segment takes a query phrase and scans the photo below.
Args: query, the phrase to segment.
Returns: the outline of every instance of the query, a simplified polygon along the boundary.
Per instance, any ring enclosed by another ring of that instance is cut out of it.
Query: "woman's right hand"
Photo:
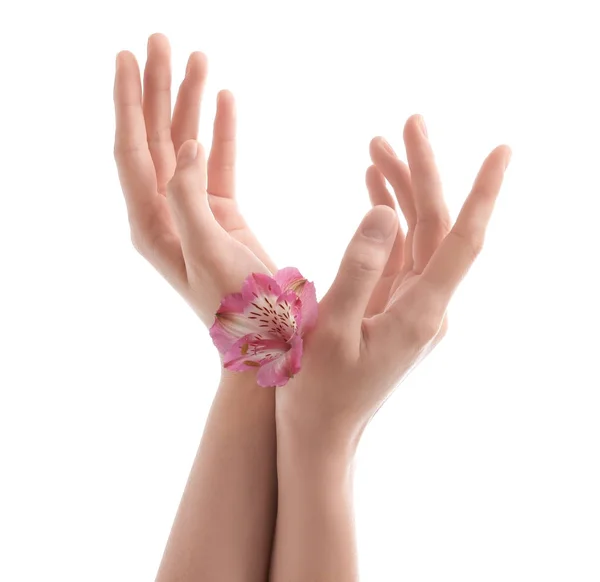
[[[508,146],[498,146],[486,158],[452,229],[432,150],[425,131],[421,129],[420,116],[414,115],[406,122],[404,134],[409,166],[399,160],[382,139],[376,137],[371,143],[371,156],[374,163],[367,171],[367,184],[374,207],[363,220],[347,249],[335,280],[320,304],[317,326],[305,339],[302,369],[289,383],[276,391],[277,430],[282,438],[297,437],[304,443],[313,443],[320,448],[334,446],[353,451],[367,423],[401,380],[443,337],[447,329],[446,312],[450,299],[482,248],[484,237],[511,153]],[[399,228],[393,200],[386,188],[384,176],[392,186],[409,227],[406,237]]]

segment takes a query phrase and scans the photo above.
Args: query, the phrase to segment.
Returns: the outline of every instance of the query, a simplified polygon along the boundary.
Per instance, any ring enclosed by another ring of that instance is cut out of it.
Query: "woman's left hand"
[[[207,62],[204,54],[197,52],[191,54],[171,120],[171,79],[170,44],[163,34],[153,34],[148,41],[148,56],[144,74],[143,95],[137,59],[128,50],[119,53],[114,90],[116,125],[114,155],[128,211],[133,245],[187,301],[206,325],[210,325],[222,296],[240,290],[243,281],[252,272],[275,273],[276,268],[240,214],[235,199],[235,105],[232,94],[226,90],[219,93],[210,155],[206,161],[203,147],[197,143],[200,104],[207,71]],[[197,144],[198,153],[195,159],[189,158]]]

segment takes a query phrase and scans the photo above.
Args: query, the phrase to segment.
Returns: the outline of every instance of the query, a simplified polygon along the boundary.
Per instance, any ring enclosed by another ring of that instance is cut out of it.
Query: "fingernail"
[[[389,143],[383,138],[381,138],[381,142],[384,149],[389,153],[394,156],[396,156],[396,154],[395,152]]]
[[[361,231],[364,236],[379,241],[385,241],[391,236],[394,231],[397,221],[397,217],[395,211],[388,207],[383,205],[376,205],[369,213],[366,217],[363,222]]]
[[[117,71],[119,70],[120,62],[120,53],[121,52],[117,53],[115,60],[115,66]]]
[[[422,132],[425,137],[428,138],[428,134],[427,129],[423,116],[419,115],[419,125]]]
[[[198,142],[195,140],[189,143],[186,142],[180,149],[177,161],[178,164],[186,164],[192,162],[196,158],[198,151]]]
[[[509,150],[509,152],[505,159],[505,171],[508,166],[511,160],[512,156],[512,150]]]

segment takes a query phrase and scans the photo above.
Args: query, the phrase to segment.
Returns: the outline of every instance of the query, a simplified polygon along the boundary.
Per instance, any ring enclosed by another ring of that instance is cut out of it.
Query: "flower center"
[[[251,303],[252,309],[249,314],[249,319],[258,320],[258,326],[268,334],[276,337],[286,342],[294,335],[297,326],[290,303],[286,300],[276,302],[266,296],[261,296]]]

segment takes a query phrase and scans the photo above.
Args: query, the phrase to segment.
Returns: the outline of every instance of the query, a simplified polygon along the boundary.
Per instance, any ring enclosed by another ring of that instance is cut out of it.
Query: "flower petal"
[[[297,288],[302,286],[307,281],[302,275],[299,270],[294,267],[287,267],[279,270],[274,276],[274,280],[278,283],[281,288],[282,292],[290,290],[297,292]]]
[[[241,293],[234,293],[224,297],[216,314],[215,321],[209,331],[211,337],[219,352],[223,354],[229,350],[237,340],[250,333],[260,331],[257,322],[252,319],[248,319],[244,312],[247,304],[244,300]]]
[[[219,309],[218,308],[217,313],[229,312],[238,313],[243,313],[245,305],[245,302],[243,298],[241,293],[234,293],[224,297],[221,302]]]
[[[265,274],[259,273],[253,273],[247,277],[242,286],[242,297],[247,303],[266,297],[270,298],[275,298],[281,294],[281,289],[278,283],[271,277]]]
[[[296,335],[290,340],[291,349],[283,354],[263,364],[260,368],[257,375],[257,383],[263,387],[282,386],[286,384],[294,375],[300,371],[301,364],[303,342],[300,336]]]
[[[296,335],[301,316],[301,304],[296,294],[290,290],[281,294],[276,300],[269,316],[269,326],[268,330],[272,336],[282,337],[285,341],[289,341],[295,333]]]
[[[230,348],[224,356],[224,367],[231,370],[240,371],[255,369],[268,362],[283,355],[290,350],[290,346],[283,341],[279,340],[264,339],[260,334],[249,334],[241,338]]]
[[[302,276],[299,270],[294,267],[287,267],[279,270],[275,275],[274,278],[284,291],[290,290],[296,293],[302,302],[301,317],[302,323],[298,325],[299,332],[303,333],[313,328],[316,323],[318,308],[314,283],[310,282]]]
[[[276,273],[281,283],[269,276],[261,273],[254,273],[248,276],[243,285],[241,293],[230,294],[223,298],[210,331],[211,338],[230,367],[236,366],[244,370],[257,365],[261,365],[276,357],[281,357],[290,349],[285,342],[291,343],[294,336],[300,335],[314,326],[317,315],[317,305],[314,284],[304,279],[298,270],[291,266]],[[250,350],[257,358],[245,358],[242,349]],[[268,349],[274,346],[279,346],[278,351],[267,356]],[[290,371],[299,365],[299,360],[291,366]]]
[[[315,287],[313,282],[306,282],[303,287],[299,295],[301,303],[301,316],[298,328],[298,333],[303,334],[311,330],[316,324],[318,313],[318,306]]]

